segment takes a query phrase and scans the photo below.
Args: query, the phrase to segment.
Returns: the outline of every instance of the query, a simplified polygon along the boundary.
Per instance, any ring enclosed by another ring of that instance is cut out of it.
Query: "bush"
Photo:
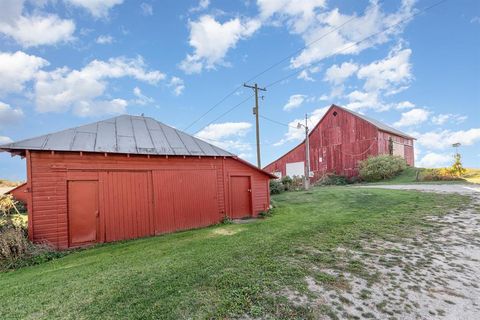
[[[362,179],[366,181],[378,181],[392,178],[400,173],[406,169],[406,163],[404,159],[398,156],[384,155],[378,155],[380,156],[370,157],[364,160],[359,163],[359,174]]]
[[[349,183],[348,179],[344,176],[333,174],[325,174],[324,176],[317,181],[316,185],[345,185]]]
[[[455,174],[453,174],[451,170],[446,168],[442,168],[440,169],[426,169],[422,170],[419,176],[420,176],[420,181],[448,181],[463,180]]]
[[[283,184],[285,191],[289,191],[292,190],[293,186],[293,179],[289,176],[285,176],[281,179],[281,183]]]
[[[279,194],[285,191],[285,187],[282,183],[282,182],[278,180],[273,179],[271,180],[270,181],[270,194]]]
[[[7,216],[7,219],[4,218],[0,227],[0,272],[8,270],[17,269],[22,267],[46,262],[53,259],[66,255],[69,252],[58,252],[54,250],[48,245],[36,244],[31,243],[28,239],[26,227],[15,224],[15,219]]]

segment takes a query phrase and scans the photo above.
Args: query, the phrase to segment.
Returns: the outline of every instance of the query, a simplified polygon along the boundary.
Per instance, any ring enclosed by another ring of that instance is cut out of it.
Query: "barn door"
[[[68,181],[68,212],[69,234],[69,246],[77,246],[85,244],[92,243],[97,241],[98,220],[99,209],[98,208],[98,181]]]
[[[231,176],[230,181],[231,193],[230,191],[231,199],[231,211],[230,218],[236,219],[241,218],[248,217],[252,215],[251,201],[251,184],[249,176]]]

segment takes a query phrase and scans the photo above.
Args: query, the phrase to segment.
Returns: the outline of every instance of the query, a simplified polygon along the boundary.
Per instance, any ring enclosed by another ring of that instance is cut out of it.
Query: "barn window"
[[[333,113],[334,118],[335,117],[336,117],[338,113],[335,111]]]

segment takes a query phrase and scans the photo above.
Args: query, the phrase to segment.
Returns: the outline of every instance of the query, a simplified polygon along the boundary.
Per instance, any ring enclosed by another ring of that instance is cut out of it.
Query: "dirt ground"
[[[417,234],[414,238],[394,241],[363,242],[361,252],[342,248],[337,249],[340,257],[347,263],[353,260],[361,261],[370,270],[369,277],[361,277],[328,269],[317,270],[342,281],[343,285],[330,287],[320,283],[309,277],[305,279],[308,288],[314,298],[292,292],[286,294],[291,301],[301,304],[307,303],[313,306],[331,306],[328,318],[353,319],[480,319],[480,187],[469,185],[394,185],[382,186],[373,187],[393,189],[413,189],[432,192],[455,192],[471,196],[473,201],[464,208],[441,217],[429,217],[428,222],[433,224],[435,228]]]

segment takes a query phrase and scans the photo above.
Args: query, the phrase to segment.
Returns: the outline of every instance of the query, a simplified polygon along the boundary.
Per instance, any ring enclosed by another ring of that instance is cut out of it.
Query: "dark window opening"
[[[335,110],[333,113],[333,116],[337,117],[335,116],[337,116],[337,112]]]

